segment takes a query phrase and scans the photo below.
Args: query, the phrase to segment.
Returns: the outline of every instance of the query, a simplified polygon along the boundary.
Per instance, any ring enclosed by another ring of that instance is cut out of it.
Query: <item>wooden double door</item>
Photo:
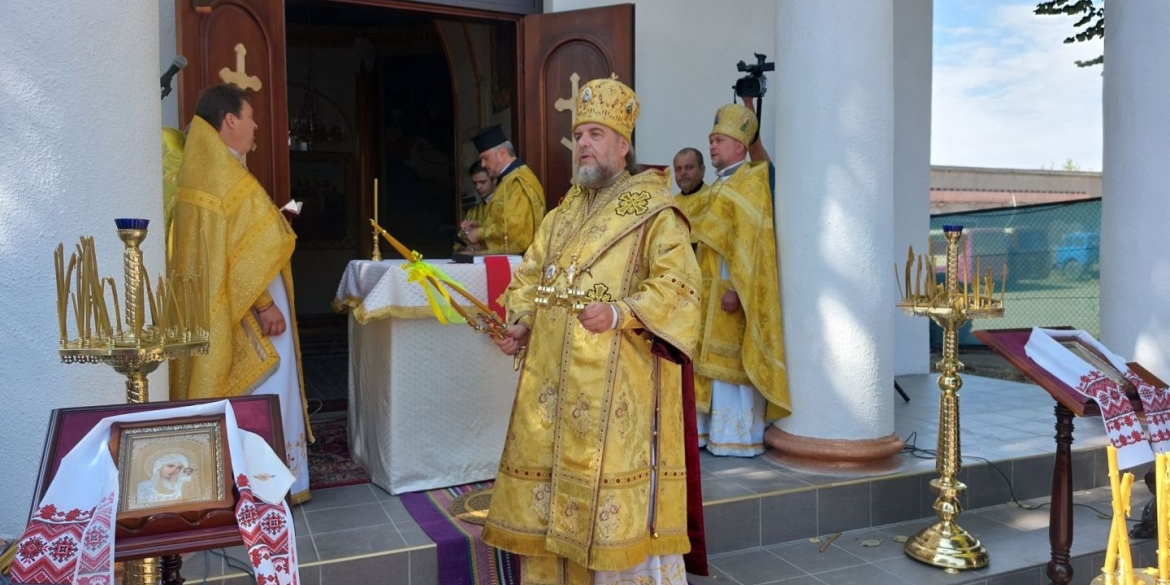
[[[520,15],[486,11],[454,5],[392,0],[354,0],[357,4],[432,14],[435,18],[466,19],[515,27],[517,40],[514,138],[520,153],[544,184],[550,209],[568,189],[572,168],[571,135],[571,106],[578,83],[614,73],[633,88],[633,4],[551,14]],[[289,200],[288,86],[286,73],[285,0],[176,0],[177,49],[190,63],[181,74],[178,91],[180,119],[185,124],[191,117],[201,88],[226,81],[248,86],[258,126],[257,149],[248,155],[249,167],[279,206]],[[372,192],[372,185],[358,184],[359,193]],[[363,204],[358,213],[369,215]]]

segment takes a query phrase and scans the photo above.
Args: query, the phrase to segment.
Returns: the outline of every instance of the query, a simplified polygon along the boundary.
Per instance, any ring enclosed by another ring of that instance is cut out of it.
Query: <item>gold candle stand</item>
[[[59,354],[63,363],[106,363],[126,377],[126,402],[135,404],[147,402],[149,398],[147,375],[156,370],[160,364],[169,359],[207,353],[209,342],[209,295],[205,273],[194,275],[173,275],[168,279],[159,279],[157,289],[152,289],[142,261],[140,245],[147,235],[148,219],[117,219],[118,235],[125,245],[123,256],[125,315],[124,328],[114,279],[99,276],[93,237],[83,237],[66,265],[63,245],[59,245],[55,254],[58,312],[60,332]],[[157,557],[124,562],[122,582],[126,585],[154,585],[162,578],[162,569]],[[68,329],[70,307],[73,313],[77,337],[70,337]],[[108,282],[113,304],[106,304],[106,286]],[[146,323],[146,307],[151,311],[151,324]],[[111,320],[110,307],[115,311]]]
[[[959,244],[962,234],[962,226],[943,226],[947,242],[945,286],[940,287],[935,279],[933,253],[929,248],[925,257],[918,256],[917,274],[911,291],[911,271],[915,256],[911,247],[905,270],[905,290],[897,307],[909,315],[930,316],[944,331],[942,358],[936,365],[940,372],[937,382],[941,392],[939,403],[939,427],[936,460],[936,469],[940,476],[929,483],[939,494],[933,506],[939,521],[920,531],[906,542],[905,553],[915,560],[945,569],[949,573],[984,567],[989,563],[988,553],[978,539],[958,525],[956,521],[961,512],[960,495],[967,487],[957,479],[961,469],[959,399],[958,392],[962,384],[959,372],[964,366],[958,359],[957,331],[969,319],[1002,317],[1006,282],[1006,268],[999,298],[995,298],[990,269],[985,279],[976,268],[974,291],[968,290],[972,282],[969,276],[961,289],[959,285]],[[924,263],[927,272],[923,278]]]

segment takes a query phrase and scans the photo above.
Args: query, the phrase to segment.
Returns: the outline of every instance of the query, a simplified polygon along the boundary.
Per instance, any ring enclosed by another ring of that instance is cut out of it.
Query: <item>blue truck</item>
[[[1079,281],[1099,275],[1100,245],[1099,232],[1073,232],[1065,235],[1055,252],[1053,268],[1058,271],[1067,281]]]

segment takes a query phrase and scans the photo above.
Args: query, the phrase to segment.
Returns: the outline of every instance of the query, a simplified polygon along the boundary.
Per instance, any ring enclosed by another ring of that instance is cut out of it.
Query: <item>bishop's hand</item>
[[[522,347],[526,346],[529,335],[529,330],[525,325],[516,324],[508,327],[505,336],[501,338],[493,340],[505,355],[512,356],[516,354]]]
[[[725,292],[721,299],[721,309],[724,311],[729,313],[738,311],[740,308],[740,303],[738,295],[735,290],[730,289]]]
[[[585,329],[592,333],[599,333],[613,329],[616,325],[617,316],[615,311],[609,303],[597,302],[595,301],[586,306],[578,315],[577,318]]]

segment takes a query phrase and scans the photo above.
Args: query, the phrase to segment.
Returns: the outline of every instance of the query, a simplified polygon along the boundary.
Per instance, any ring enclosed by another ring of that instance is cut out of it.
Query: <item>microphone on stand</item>
[[[174,77],[179,71],[187,66],[188,62],[184,56],[178,55],[173,60],[171,65],[163,74],[160,78],[161,90],[161,99],[164,99],[172,92],[171,83]]]

